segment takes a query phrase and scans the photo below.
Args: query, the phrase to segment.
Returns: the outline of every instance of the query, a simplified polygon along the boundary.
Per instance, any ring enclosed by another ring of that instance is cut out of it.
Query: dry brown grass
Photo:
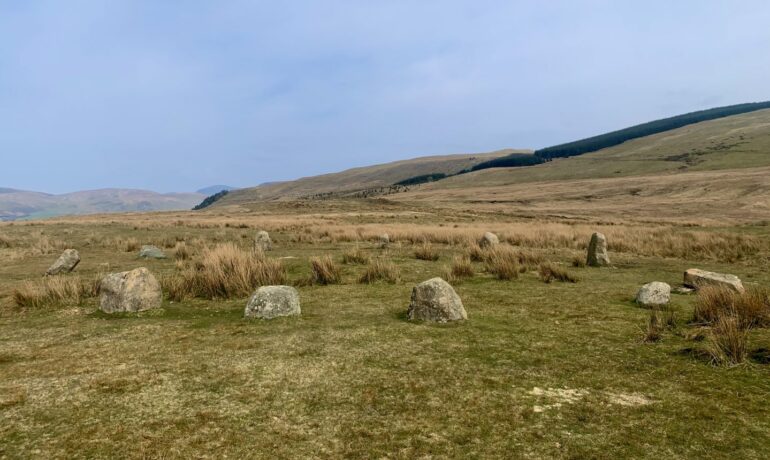
[[[551,262],[544,262],[539,265],[538,270],[539,276],[542,281],[546,283],[550,283],[555,280],[555,281],[575,283],[578,282],[578,278],[571,274],[566,269]]]
[[[43,278],[39,281],[27,281],[21,286],[13,290],[12,297],[15,306],[24,309],[35,309],[68,306],[82,305],[86,299],[92,298],[98,295],[99,287],[99,278],[86,278],[78,276],[50,276]]]
[[[746,327],[741,317],[733,314],[724,314],[719,316],[714,323],[706,343],[706,350],[714,364],[725,365],[736,365],[742,363],[746,358],[749,352],[749,346],[748,342],[750,327]]]
[[[263,252],[255,250],[244,250],[232,243],[224,243],[211,248],[205,248],[199,257],[190,264],[178,275],[162,277],[162,285],[171,300],[182,300],[189,297],[195,297],[207,299],[225,299],[249,296],[258,286],[267,285],[285,284],[287,277],[286,271],[280,261],[266,257]]]
[[[447,270],[444,277],[451,282],[474,277],[475,271],[472,262],[468,255],[457,255],[453,258],[451,266]]]
[[[370,262],[358,280],[359,283],[370,284],[379,281],[385,281],[392,284],[396,283],[400,280],[400,275],[398,267],[390,261],[385,260],[381,258],[376,258]]]
[[[191,258],[192,254],[192,250],[187,246],[186,242],[182,241],[176,243],[174,249],[174,258],[177,260],[187,260]]]
[[[652,343],[660,341],[662,337],[662,327],[659,313],[657,309],[651,310],[643,336],[643,342],[648,343]]]
[[[487,251],[485,263],[486,270],[500,280],[510,280],[517,279],[523,267],[519,262],[519,256],[518,252],[507,246],[499,245]]]
[[[414,252],[415,258],[419,260],[432,261],[437,261],[440,256],[438,251],[429,243],[424,243],[417,247]]]
[[[724,315],[733,316],[738,319],[740,328],[758,327],[765,327],[770,325],[770,296],[765,288],[751,288],[742,293],[738,293],[729,288],[718,286],[705,286],[698,291],[693,316],[693,321],[702,324],[716,324]]]
[[[322,257],[313,257],[310,259],[311,271],[311,275],[310,279],[311,283],[322,285],[339,284],[341,281],[341,269],[334,261],[331,256],[327,255]]]
[[[135,252],[139,250],[141,245],[138,239],[134,237],[130,237],[122,238],[124,237],[119,237],[115,239],[115,246],[120,250],[124,252]]]
[[[363,250],[356,246],[356,247],[347,251],[343,253],[342,258],[342,262],[345,264],[367,264],[370,262],[370,258]]]

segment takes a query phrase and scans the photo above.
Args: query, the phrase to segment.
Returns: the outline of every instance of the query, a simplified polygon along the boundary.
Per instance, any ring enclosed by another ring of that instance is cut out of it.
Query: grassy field
[[[103,216],[0,226],[0,441],[0,457],[91,458],[767,458],[770,454],[770,330],[751,329],[749,359],[735,367],[710,363],[706,343],[690,321],[696,296],[673,294],[672,303],[678,323],[654,343],[642,342],[650,311],[632,304],[638,286],[655,279],[679,286],[684,269],[695,267],[738,274],[748,287],[769,285],[770,228],[760,225],[724,227],[560,219],[520,219],[497,213],[432,212],[374,204],[364,212],[359,204],[318,203],[228,216],[220,212]],[[176,275],[206,247],[231,242],[248,251],[258,228],[270,231],[276,246],[269,256],[280,260],[302,297],[302,317],[250,322],[242,318],[247,298],[166,300],[161,310],[110,316],[98,312],[96,298],[25,309],[14,305],[12,294],[30,281],[38,284],[42,273],[64,247],[77,247],[84,261],[68,278],[93,279],[106,272],[146,266],[164,280]],[[414,324],[404,318],[413,284],[445,273],[454,256],[462,254],[486,230],[497,231],[503,242],[533,259],[552,262],[579,278],[578,283],[542,282],[533,266],[510,282],[495,279],[481,262],[473,262],[475,276],[453,283],[470,317],[467,322],[445,325]],[[398,283],[359,284],[364,265],[342,264],[343,255],[357,248],[366,257],[394,262],[400,274]],[[583,257],[589,234],[596,229],[607,233],[614,267],[602,269],[572,267],[572,260]],[[343,268],[341,284],[308,285],[311,257],[329,255]],[[135,256],[138,243],[163,246],[171,258],[144,262]],[[393,242],[387,250],[378,248],[377,234],[387,230]],[[415,258],[427,245],[440,257]],[[183,240],[186,254],[174,257]]]

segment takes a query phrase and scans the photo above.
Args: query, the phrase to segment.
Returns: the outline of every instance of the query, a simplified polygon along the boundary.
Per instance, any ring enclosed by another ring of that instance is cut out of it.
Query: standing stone
[[[162,299],[161,285],[148,269],[143,267],[129,271],[109,274],[101,280],[100,289],[100,309],[106,313],[123,312],[137,312],[161,307]]]
[[[54,275],[62,273],[69,273],[80,263],[80,257],[78,251],[74,249],[66,249],[54,263],[46,271],[46,275]]]
[[[151,245],[143,245],[139,252],[139,257],[147,259],[163,259],[167,258],[166,254],[159,248],[155,246]]]
[[[645,307],[653,307],[666,305],[670,302],[671,288],[669,284],[661,282],[651,282],[642,286],[638,292],[635,300],[638,305]]]
[[[442,279],[437,277],[421,283],[415,286],[412,291],[411,300],[407,313],[408,320],[416,320],[442,323],[467,319],[467,314],[464,308],[461,300],[454,290],[451,285]]]
[[[268,251],[272,249],[272,241],[270,237],[268,232],[264,230],[257,232],[255,239],[255,246],[259,249],[264,251]]]
[[[388,234],[386,233],[382,233],[378,238],[379,243],[380,247],[384,249],[388,247],[390,243],[390,238]]]
[[[291,286],[278,286],[268,286],[260,287],[252,296],[248,302],[244,314],[246,318],[253,318],[270,319],[283,316],[301,315],[299,292]]]
[[[684,274],[684,285],[697,290],[701,287],[708,285],[718,285],[727,287],[737,292],[744,292],[745,290],[740,279],[736,276],[731,274],[725,274],[710,272],[698,269],[688,269]]]
[[[592,236],[589,245],[587,255],[587,265],[595,267],[607,266],[610,265],[610,260],[607,251],[607,241],[605,236],[601,233],[595,232]]]
[[[486,232],[483,236],[479,242],[479,246],[482,248],[490,248],[495,246],[499,244],[499,237],[495,234],[490,232]]]

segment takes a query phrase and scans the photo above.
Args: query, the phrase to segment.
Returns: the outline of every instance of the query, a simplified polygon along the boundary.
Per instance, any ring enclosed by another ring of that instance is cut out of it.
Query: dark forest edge
[[[207,197],[199,204],[195,206],[192,210],[201,210],[210,206],[217,201],[228,194],[230,192],[227,190],[223,190]]]
[[[400,182],[394,185],[414,185],[430,182],[452,176],[485,169],[508,167],[525,167],[544,163],[556,158],[565,158],[593,152],[618,145],[630,140],[661,133],[693,124],[770,108],[770,100],[765,102],[747,103],[702,110],[653,121],[595,136],[538,150],[531,154],[525,154],[517,153],[477,164],[472,167],[453,174],[429,174],[413,177]]]

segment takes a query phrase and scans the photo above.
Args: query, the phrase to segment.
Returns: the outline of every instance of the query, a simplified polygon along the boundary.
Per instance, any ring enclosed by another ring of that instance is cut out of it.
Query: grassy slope
[[[272,184],[234,191],[216,205],[225,205],[260,200],[303,196],[322,193],[359,190],[378,187],[386,187],[405,179],[425,174],[436,173],[454,173],[483,161],[517,152],[526,152],[507,149],[491,153],[436,156],[424,157],[384,164],[350,169],[342,172],[303,178],[293,181]]]
[[[0,316],[0,457],[60,457],[185,458],[205,456],[245,458],[418,458],[423,457],[488,458],[765,458],[770,455],[770,410],[766,402],[770,378],[769,367],[755,362],[732,369],[709,366],[687,351],[702,345],[684,339],[679,332],[668,332],[659,345],[638,342],[647,313],[629,302],[640,284],[653,279],[678,283],[683,269],[693,265],[734,272],[750,283],[770,283],[761,259],[732,264],[652,258],[612,253],[617,269],[578,269],[580,284],[543,284],[531,273],[514,282],[499,282],[483,274],[456,287],[471,317],[465,324],[434,326],[409,323],[403,318],[413,283],[438,275],[457,248],[442,247],[440,262],[416,261],[409,246],[391,250],[388,255],[402,268],[403,283],[366,286],[351,284],[361,267],[345,267],[345,285],[301,288],[303,317],[271,321],[245,321],[241,318],[245,301],[165,303],[163,311],[112,317],[93,312],[93,305]],[[173,261],[137,261],[133,255],[87,244],[96,237],[135,236],[143,240],[173,236],[242,241],[254,230],[183,227],[143,229],[95,223],[88,225],[45,225],[45,235],[70,240],[84,255],[80,273],[98,273],[98,262],[109,261],[114,270],[148,264],[157,274],[173,270]],[[286,261],[293,279],[307,276],[307,257],[327,252],[338,258],[347,244],[290,244],[290,234],[279,233],[274,256],[294,256]],[[0,293],[18,280],[35,279],[53,258],[49,255],[16,260],[0,267]],[[689,318],[693,297],[675,296],[673,302],[682,319]],[[764,329],[751,333],[754,347],[770,346],[770,334]],[[573,251],[541,251],[550,260],[568,263]],[[34,228],[4,227],[12,238],[28,235]],[[579,392],[571,401],[558,394],[567,389]],[[380,252],[366,245],[372,256]]]
[[[491,169],[454,177],[431,184],[425,188],[437,189],[489,185],[501,185],[531,182],[620,177],[770,166],[770,109],[700,123],[670,131],[629,141],[621,145],[576,157],[555,160],[548,163],[531,167]]]

